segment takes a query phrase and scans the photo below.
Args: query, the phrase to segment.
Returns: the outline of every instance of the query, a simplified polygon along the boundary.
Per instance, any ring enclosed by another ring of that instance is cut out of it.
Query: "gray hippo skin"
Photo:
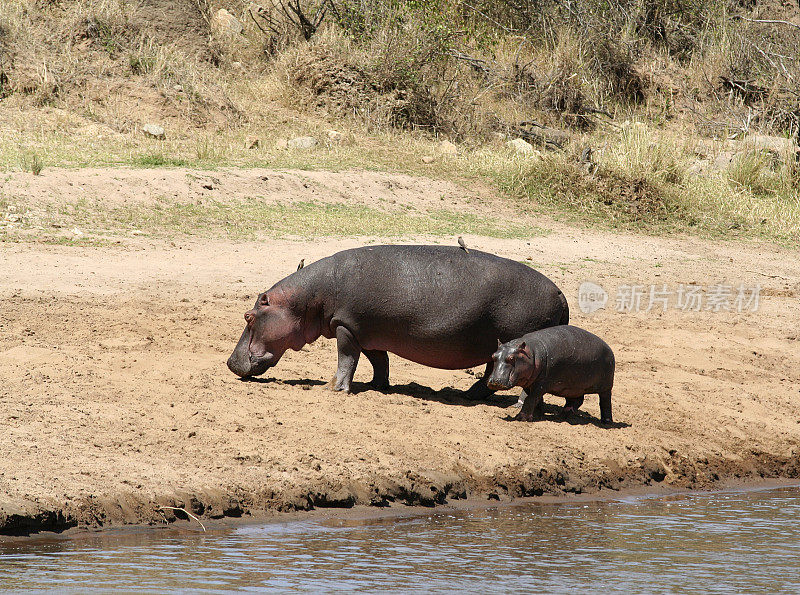
[[[614,379],[615,359],[611,348],[599,337],[578,327],[563,325],[540,330],[500,345],[493,355],[494,367],[487,381],[488,388],[495,390],[507,389],[513,386],[521,386],[526,396],[522,408],[516,419],[530,422],[543,416],[543,394],[548,393],[566,398],[565,413],[575,412],[583,404],[585,394],[600,394],[601,422],[612,423],[611,393]]]
[[[473,399],[492,394],[484,382],[492,368],[491,357],[499,340],[504,342],[531,331],[568,322],[568,306],[564,295],[552,281],[526,265],[476,250],[465,251],[458,247],[383,245],[346,250],[303,267],[258,296],[254,307],[244,314],[247,325],[227,364],[230,370],[241,377],[260,375],[276,364],[287,348],[297,350],[321,336],[337,339],[338,367],[332,389],[349,392],[360,354],[364,353],[374,368],[373,386],[383,389],[389,385],[388,352],[424,365],[446,369],[463,369],[487,363],[487,374],[468,391]]]

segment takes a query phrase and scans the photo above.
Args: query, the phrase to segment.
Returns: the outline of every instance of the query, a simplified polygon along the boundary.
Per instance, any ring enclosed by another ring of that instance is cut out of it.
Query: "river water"
[[[602,592],[647,593],[799,593],[800,588],[800,488],[786,487],[778,489],[701,493],[562,504],[536,504],[480,510],[368,521],[334,520],[275,523],[205,533],[109,535],[72,540],[50,540],[32,544],[0,543],[0,591],[26,590],[81,593],[117,591],[181,592],[276,591],[461,591],[496,593],[541,591],[548,593]]]

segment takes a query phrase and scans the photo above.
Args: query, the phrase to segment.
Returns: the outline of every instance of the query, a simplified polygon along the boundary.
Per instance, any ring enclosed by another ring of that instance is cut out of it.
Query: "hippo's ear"
[[[524,341],[520,343],[520,344],[518,347],[518,351],[524,351],[526,346],[526,342]]]
[[[502,344],[499,338],[497,340],[497,345],[498,349],[500,348]]]

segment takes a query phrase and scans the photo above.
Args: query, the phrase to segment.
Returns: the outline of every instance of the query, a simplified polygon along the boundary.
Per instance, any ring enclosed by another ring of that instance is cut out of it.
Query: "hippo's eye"
[[[268,298],[266,294],[262,296],[260,301],[262,305],[268,305]]]
[[[511,355],[506,357],[506,361],[508,364],[512,364],[514,363],[514,359],[513,355]]]

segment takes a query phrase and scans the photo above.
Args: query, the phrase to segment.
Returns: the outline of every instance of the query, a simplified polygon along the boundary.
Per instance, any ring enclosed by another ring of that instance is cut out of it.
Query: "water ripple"
[[[549,593],[596,592],[648,593],[701,591],[707,593],[787,593],[800,591],[800,504],[797,487],[777,490],[689,495],[665,498],[629,498],[613,502],[541,505],[353,523],[342,526],[327,522],[300,522],[243,527],[224,533],[189,536],[143,536],[75,541],[0,548],[0,591],[91,593],[114,591],[226,592],[363,591],[522,593],[541,590]]]

